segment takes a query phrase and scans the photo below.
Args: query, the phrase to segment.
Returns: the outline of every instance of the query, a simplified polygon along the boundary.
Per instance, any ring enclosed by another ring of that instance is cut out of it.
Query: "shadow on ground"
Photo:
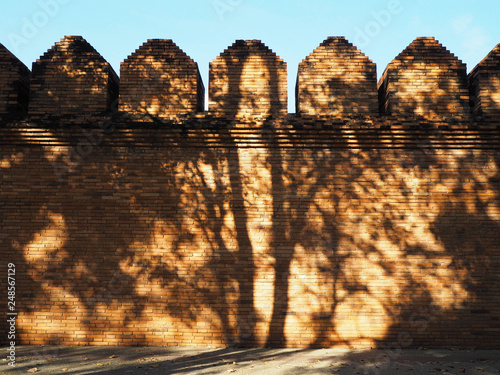
[[[392,349],[383,350],[357,351],[342,349],[297,350],[293,349],[246,349],[224,348],[215,349],[179,347],[168,348],[152,347],[79,347],[46,346],[44,347],[22,346],[16,350],[18,364],[15,370],[9,368],[5,361],[0,365],[0,373],[52,373],[77,375],[90,374],[201,374],[205,375],[226,373],[275,375],[282,374],[394,374],[408,373],[475,374],[500,374],[500,351],[428,350],[406,350],[400,351]],[[2,348],[4,353],[8,348]]]

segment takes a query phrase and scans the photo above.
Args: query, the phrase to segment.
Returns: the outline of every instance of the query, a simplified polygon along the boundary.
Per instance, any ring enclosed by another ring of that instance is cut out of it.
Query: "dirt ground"
[[[308,350],[288,349],[243,349],[229,348],[223,349],[175,347],[113,347],[17,346],[16,351],[16,368],[8,366],[7,354],[9,348],[3,347],[0,362],[0,374],[24,374],[29,373],[52,374],[156,374],[260,374],[264,375],[293,374],[381,374],[385,375],[400,374],[481,374],[500,374],[500,351],[430,350],[412,350],[394,351],[374,350],[366,351],[331,349]]]

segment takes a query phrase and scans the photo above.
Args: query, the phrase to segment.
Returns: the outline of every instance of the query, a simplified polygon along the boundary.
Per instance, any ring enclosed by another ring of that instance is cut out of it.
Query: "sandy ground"
[[[293,374],[380,374],[386,375],[399,374],[500,374],[500,351],[430,350],[421,350],[385,351],[380,350],[360,351],[333,349],[305,350],[289,349],[241,349],[229,348],[225,349],[180,347],[170,348],[146,347],[111,347],[17,346],[16,351],[16,368],[11,368],[8,364],[7,355],[8,347],[0,348],[3,354],[0,363],[0,374],[24,374],[29,373],[52,374],[185,374],[260,374],[264,375]]]

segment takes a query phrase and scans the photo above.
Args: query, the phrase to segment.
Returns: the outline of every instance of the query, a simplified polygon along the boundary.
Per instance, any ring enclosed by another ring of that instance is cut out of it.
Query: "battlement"
[[[141,114],[164,118],[203,111],[204,105],[205,91],[197,64],[178,47],[172,40],[150,39],[125,60],[121,65],[121,76],[119,109],[130,114]]]
[[[388,114],[408,116],[414,116],[430,120],[459,118],[464,119],[468,118],[470,113],[469,100],[469,95],[467,87],[467,70],[464,64],[433,38],[418,38],[412,43],[390,63],[379,82],[379,100],[381,112]]]
[[[500,44],[498,44],[472,71],[469,75],[468,82],[470,93],[472,110],[475,115],[480,116],[489,121],[500,121]]]
[[[259,40],[238,40],[210,63],[209,104],[209,110],[216,115],[233,118],[256,117],[280,117],[287,114],[287,71],[285,62]]]
[[[376,78],[376,64],[343,37],[329,37],[299,64],[296,86],[296,111],[298,116],[315,115],[337,118],[391,116],[429,121],[448,121],[467,120],[474,116],[482,121],[498,121],[500,112],[500,46],[496,47],[467,77],[466,65],[432,37],[418,37],[388,65],[377,85]],[[195,115],[204,110],[205,90],[197,64],[170,39],[149,39],[121,64],[121,81],[108,63],[86,40],[79,36],[65,36],[34,63],[32,73],[2,45],[0,49],[0,118],[25,116],[29,105],[29,117],[34,119],[64,117],[89,119],[119,111],[126,113],[132,118],[150,121],[155,118],[168,119]],[[287,113],[287,64],[259,40],[238,40],[209,64],[209,113],[216,117],[237,119],[254,118],[283,118]]]
[[[378,112],[376,65],[366,56],[343,37],[329,37],[304,60],[299,65],[296,89],[296,112],[300,114],[323,115],[344,118],[353,115],[377,116]]]
[[[28,108],[31,73],[29,69],[0,43],[0,116],[8,114],[16,115],[26,113]]]
[[[97,115],[111,111],[112,103],[118,98],[119,79],[110,65],[86,40],[79,36],[66,36],[57,43],[33,64],[29,104],[29,114],[36,117],[59,116],[73,115],[77,116]]]

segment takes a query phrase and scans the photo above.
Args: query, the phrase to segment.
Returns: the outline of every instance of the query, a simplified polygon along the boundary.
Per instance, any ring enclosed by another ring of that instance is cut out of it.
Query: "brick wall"
[[[329,37],[305,59],[299,65],[296,90],[296,112],[302,114],[335,116],[341,118],[357,115],[372,116],[378,114],[377,81],[376,65],[343,37]]]
[[[472,110],[475,115],[481,116],[486,120],[497,122],[500,121],[500,43],[492,50],[488,56],[477,65],[470,73],[468,79],[472,105]]]
[[[468,130],[466,125],[446,130],[393,125],[389,130],[386,122],[337,124],[319,119],[308,125],[296,118],[276,125],[274,131],[237,126],[207,131],[211,120],[207,117],[191,128],[132,129],[124,124],[116,124],[113,132],[93,129],[94,138],[103,140],[83,157],[78,152],[90,132],[76,127],[64,129],[2,129],[1,258],[16,264],[19,341],[25,343],[188,345],[309,346],[343,346],[367,348],[409,337],[413,346],[499,347],[500,271],[499,138],[497,129]]]
[[[0,119],[11,116],[20,115],[25,114],[28,108],[28,101],[31,71],[26,66],[0,43]]]
[[[283,115],[284,65],[271,51],[264,55],[261,42],[238,42],[212,64],[210,93],[219,99],[220,109],[188,117],[172,127],[153,115],[153,123],[131,121],[128,116],[100,115],[100,120],[82,126],[47,117],[1,122],[0,132],[0,259],[16,265],[17,344],[138,345],[181,345],[318,347],[333,346],[353,348],[388,347],[424,347],[500,348],[500,124],[494,119],[456,117],[455,107],[440,107],[443,119],[403,113],[387,116]],[[281,78],[254,92],[248,88],[265,78]],[[0,342],[6,343],[7,320],[0,321]],[[263,69],[263,79],[255,62],[276,68]],[[0,289],[6,291],[6,276],[0,278]],[[229,93],[240,92],[241,105]],[[0,299],[6,307],[6,293]]]
[[[287,76],[286,63],[259,40],[238,40],[210,63],[209,76],[209,110],[218,116],[225,116],[231,118],[260,117],[265,119],[270,116],[275,117],[281,117],[287,115]]]
[[[118,97],[118,77],[110,65],[104,59],[86,40],[79,36],[67,36],[57,43],[33,64],[29,108],[30,115],[39,117],[69,115],[81,117],[109,112]]]
[[[465,65],[433,38],[418,38],[412,43],[389,64],[379,82],[379,98],[381,113],[405,116],[417,116],[424,119],[431,120],[450,118],[467,118],[470,112],[469,101],[469,92],[467,86],[467,70]]]
[[[164,118],[169,118],[184,114],[195,113],[204,109],[204,95],[205,91],[198,68],[197,64],[188,56],[171,40],[152,39],[146,42],[123,62],[121,66],[120,85],[120,110],[133,114],[144,114],[155,117]]]

